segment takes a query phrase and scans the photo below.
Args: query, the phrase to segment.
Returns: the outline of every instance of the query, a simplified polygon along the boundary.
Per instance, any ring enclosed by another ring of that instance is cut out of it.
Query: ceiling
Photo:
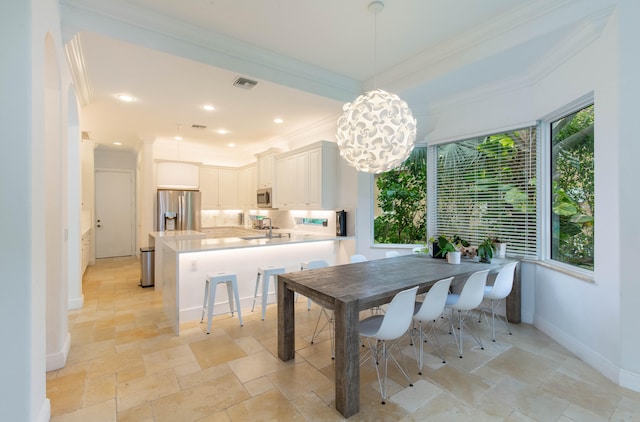
[[[509,80],[529,83],[600,34],[608,0],[455,0],[386,0],[382,11],[376,15],[368,10],[369,0],[323,0],[318,2],[295,0],[109,0],[61,0],[63,33],[81,106],[81,127],[99,146],[122,142],[122,148],[136,149],[142,141],[171,140],[178,134],[187,142],[218,150],[222,154],[253,154],[301,135],[316,127],[334,128],[343,104],[374,86],[400,94],[408,102],[418,121],[418,143],[428,135],[430,124],[428,117],[443,98],[462,97],[475,90]],[[236,77],[246,77],[259,83],[249,90],[232,86]],[[125,92],[136,100],[125,104],[115,97]],[[201,108],[206,103],[217,108],[209,113]],[[279,125],[273,121],[277,116],[285,121]],[[230,132],[223,135],[216,132],[221,128]],[[193,124],[207,127],[194,129]]]

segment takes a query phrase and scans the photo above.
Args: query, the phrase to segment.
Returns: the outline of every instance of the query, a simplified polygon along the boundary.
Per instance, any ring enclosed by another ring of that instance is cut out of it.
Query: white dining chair
[[[401,256],[401,254],[399,252],[395,251],[386,251],[386,258],[391,258]]]
[[[484,347],[481,340],[468,325],[467,321],[471,319],[475,324],[475,320],[471,316],[470,312],[478,307],[482,301],[484,294],[484,289],[489,270],[483,270],[474,273],[467,279],[460,294],[449,294],[445,306],[451,310],[451,315],[449,318],[450,327],[453,334],[458,345],[459,357],[463,358],[463,338],[464,328],[466,325],[468,331],[484,351]],[[459,334],[457,336],[454,322],[454,311],[457,315],[457,319]]]
[[[446,362],[438,341],[436,330],[445,307],[450,287],[453,277],[450,277],[437,282],[429,289],[422,302],[416,302],[413,318],[414,323],[418,326],[411,331],[415,352],[415,342],[413,340],[417,331],[420,346],[417,355],[419,374],[422,375],[423,359],[423,346],[425,342],[430,342],[444,363]],[[428,326],[430,334],[425,333]]]
[[[490,301],[491,318],[492,340],[494,342],[496,341],[495,328],[495,309],[511,292],[513,285],[515,270],[517,262],[513,262],[503,266],[499,271],[492,286],[485,286],[484,291],[484,298]],[[508,333],[512,335],[505,313],[503,320]],[[485,315],[486,309],[481,308],[480,318]],[[497,316],[500,320],[500,315]]]
[[[392,348],[398,344],[397,340],[405,334],[411,325],[415,300],[418,286],[397,293],[389,304],[387,311],[384,315],[377,315],[371,316],[359,322],[359,334],[366,339],[368,350],[360,361],[361,365],[369,359],[373,360],[380,388],[382,399],[382,404],[385,404],[386,394],[386,384],[388,360],[390,359],[404,376],[409,384],[414,386],[406,372],[391,353]],[[380,376],[380,366],[382,364],[383,376]]]

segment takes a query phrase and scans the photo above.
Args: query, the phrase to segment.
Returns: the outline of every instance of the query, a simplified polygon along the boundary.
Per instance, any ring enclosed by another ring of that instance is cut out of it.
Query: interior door
[[[135,224],[134,189],[133,172],[125,170],[96,170],[95,179],[96,219],[95,226],[96,240],[96,258],[103,258],[134,255]]]

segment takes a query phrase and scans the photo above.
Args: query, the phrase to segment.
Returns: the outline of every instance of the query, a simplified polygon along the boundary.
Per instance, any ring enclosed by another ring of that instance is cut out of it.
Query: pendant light
[[[337,124],[338,128],[336,136],[340,154],[348,163],[359,171],[370,173],[381,173],[394,169],[403,163],[409,156],[414,148],[416,135],[416,121],[406,102],[396,95],[374,87],[374,90],[365,93],[350,103],[346,103],[343,107],[343,114],[338,120]],[[374,57],[377,53],[377,13],[384,9],[383,1],[373,1],[368,6],[369,10],[374,13]]]

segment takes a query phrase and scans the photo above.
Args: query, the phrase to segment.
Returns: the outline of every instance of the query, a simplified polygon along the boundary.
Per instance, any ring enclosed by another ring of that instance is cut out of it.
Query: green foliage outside
[[[377,205],[383,213],[374,219],[374,242],[385,244],[411,244],[426,243],[426,148],[415,148],[409,159],[399,168],[376,176],[376,185],[379,192],[377,201]]]
[[[511,252],[525,255],[529,253],[528,245],[536,239],[535,215],[536,211],[535,146],[535,127],[524,128],[524,129],[456,142],[438,146],[437,173],[438,177],[437,184],[438,193],[437,214],[438,234],[449,236],[456,234],[466,239],[473,245],[479,245],[488,237],[500,239],[508,244]]]
[[[573,265],[592,270],[594,250],[594,105],[552,123],[552,212],[552,258]]]

